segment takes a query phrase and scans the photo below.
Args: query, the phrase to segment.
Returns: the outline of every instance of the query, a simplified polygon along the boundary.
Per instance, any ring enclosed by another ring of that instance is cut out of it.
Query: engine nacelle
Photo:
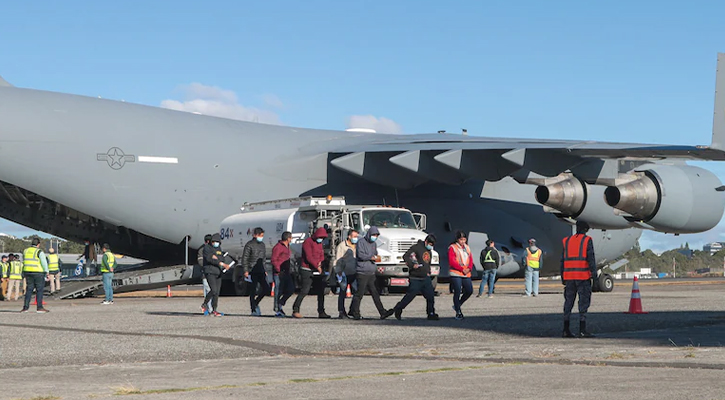
[[[614,209],[605,203],[604,198],[605,187],[587,184],[581,180],[570,174],[563,174],[558,180],[551,184],[537,187],[535,194],[538,202],[545,206],[557,211],[560,216],[588,222],[593,229],[621,229],[630,228],[631,224],[625,219],[615,214]]]
[[[646,164],[627,174],[628,180],[616,186],[610,186],[605,191],[605,199],[607,204],[620,211],[623,216],[637,225],[668,233],[694,233],[703,232],[713,228],[720,222],[725,208],[725,196],[719,179],[710,171],[697,167],[686,165],[668,165]]]

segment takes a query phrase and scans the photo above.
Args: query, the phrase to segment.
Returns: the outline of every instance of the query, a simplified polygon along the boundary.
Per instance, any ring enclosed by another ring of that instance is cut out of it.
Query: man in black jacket
[[[210,286],[204,272],[204,248],[211,244],[212,234],[208,234],[204,236],[204,244],[198,248],[197,255],[197,264],[198,264],[202,274],[203,294],[205,298],[210,291]],[[207,315],[214,310],[210,302],[206,303],[205,302],[206,310],[204,310],[204,315]]]
[[[430,266],[432,257],[432,251],[436,241],[435,236],[431,234],[426,237],[425,241],[420,240],[404,254],[403,259],[406,264],[409,268],[409,285],[406,293],[402,300],[391,310],[395,315],[396,319],[400,320],[402,316],[402,312],[407,306],[418,294],[422,293],[426,300],[427,306],[427,315],[429,320],[438,320],[439,318],[434,309],[434,291],[430,274],[431,270]]]
[[[244,273],[244,277],[247,282],[251,280],[250,303],[251,311],[253,316],[261,316],[261,310],[259,306],[260,301],[270,292],[270,287],[267,281],[265,268],[266,248],[264,241],[264,231],[260,226],[253,229],[253,238],[245,244],[242,257],[242,265]]]
[[[230,268],[229,264],[224,263],[224,254],[221,248],[221,237],[219,233],[215,233],[212,237],[211,244],[205,245],[203,250],[204,268],[204,272],[210,287],[210,291],[206,296],[201,307],[204,312],[208,311],[205,305],[211,300],[213,310],[211,314],[215,316],[224,316],[218,310],[218,299],[222,281],[222,273]]]
[[[480,262],[484,270],[477,297],[481,297],[484,291],[485,285],[488,284],[488,298],[494,297],[493,296],[496,276],[498,267],[500,266],[500,256],[498,251],[495,247],[495,242],[490,239],[486,241],[486,248],[480,253]]]

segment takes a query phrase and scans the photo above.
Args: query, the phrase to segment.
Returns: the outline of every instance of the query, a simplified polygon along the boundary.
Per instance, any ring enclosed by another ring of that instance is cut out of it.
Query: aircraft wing
[[[645,163],[666,159],[671,161],[700,160],[725,161],[725,151],[721,150],[714,139],[712,146],[664,145],[576,141],[487,138],[446,134],[426,134],[422,135],[397,135],[364,142],[350,140],[350,145],[334,149],[331,164],[336,168],[376,183],[401,188],[410,188],[430,180],[456,185],[472,178],[495,181],[510,175],[520,181],[532,182],[570,171],[590,183],[616,179],[618,174]]]

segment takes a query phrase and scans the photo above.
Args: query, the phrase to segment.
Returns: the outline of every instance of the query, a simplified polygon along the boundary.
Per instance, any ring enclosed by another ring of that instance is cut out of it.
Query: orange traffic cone
[[[352,297],[351,288],[351,287],[348,283],[346,293],[346,298],[350,298]]]
[[[33,305],[37,305],[37,298],[30,304]],[[44,301],[43,300],[42,305],[46,305],[48,304]]]
[[[170,285],[167,285],[167,293],[166,297],[169,298],[173,297],[172,296],[172,293]]]
[[[641,298],[637,276],[634,277],[630,303],[629,310],[626,314],[646,314],[648,313],[643,311],[642,306]]]
[[[274,293],[275,288],[275,284],[273,282],[271,286],[271,291],[270,296],[273,297],[275,296],[275,291]]]

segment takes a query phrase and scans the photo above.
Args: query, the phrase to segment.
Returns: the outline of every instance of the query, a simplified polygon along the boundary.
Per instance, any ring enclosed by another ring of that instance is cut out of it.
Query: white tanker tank
[[[382,271],[377,273],[377,282],[379,289],[385,290],[390,287],[408,287],[408,268],[403,261],[403,254],[419,240],[423,240],[428,235],[424,232],[426,216],[422,214],[414,214],[408,209],[383,206],[361,205],[346,205],[344,197],[329,196],[325,198],[309,197],[277,200],[255,203],[244,203],[240,213],[228,217],[222,222],[220,231],[223,241],[223,249],[240,261],[244,246],[251,239],[255,227],[260,227],[265,230],[264,241],[266,246],[268,264],[273,246],[279,241],[283,232],[288,231],[292,233],[293,240],[291,246],[293,258],[300,260],[302,244],[317,228],[324,227],[328,230],[328,239],[323,242],[326,258],[324,269],[329,273],[336,246],[341,240],[345,240],[350,229],[356,229],[362,237],[371,226],[376,226],[381,233],[377,242],[378,250],[381,260],[378,264]],[[432,276],[436,284],[439,271],[439,255],[434,250],[432,261]],[[233,275],[238,280],[238,270]],[[267,265],[268,271],[271,271],[271,265]]]

